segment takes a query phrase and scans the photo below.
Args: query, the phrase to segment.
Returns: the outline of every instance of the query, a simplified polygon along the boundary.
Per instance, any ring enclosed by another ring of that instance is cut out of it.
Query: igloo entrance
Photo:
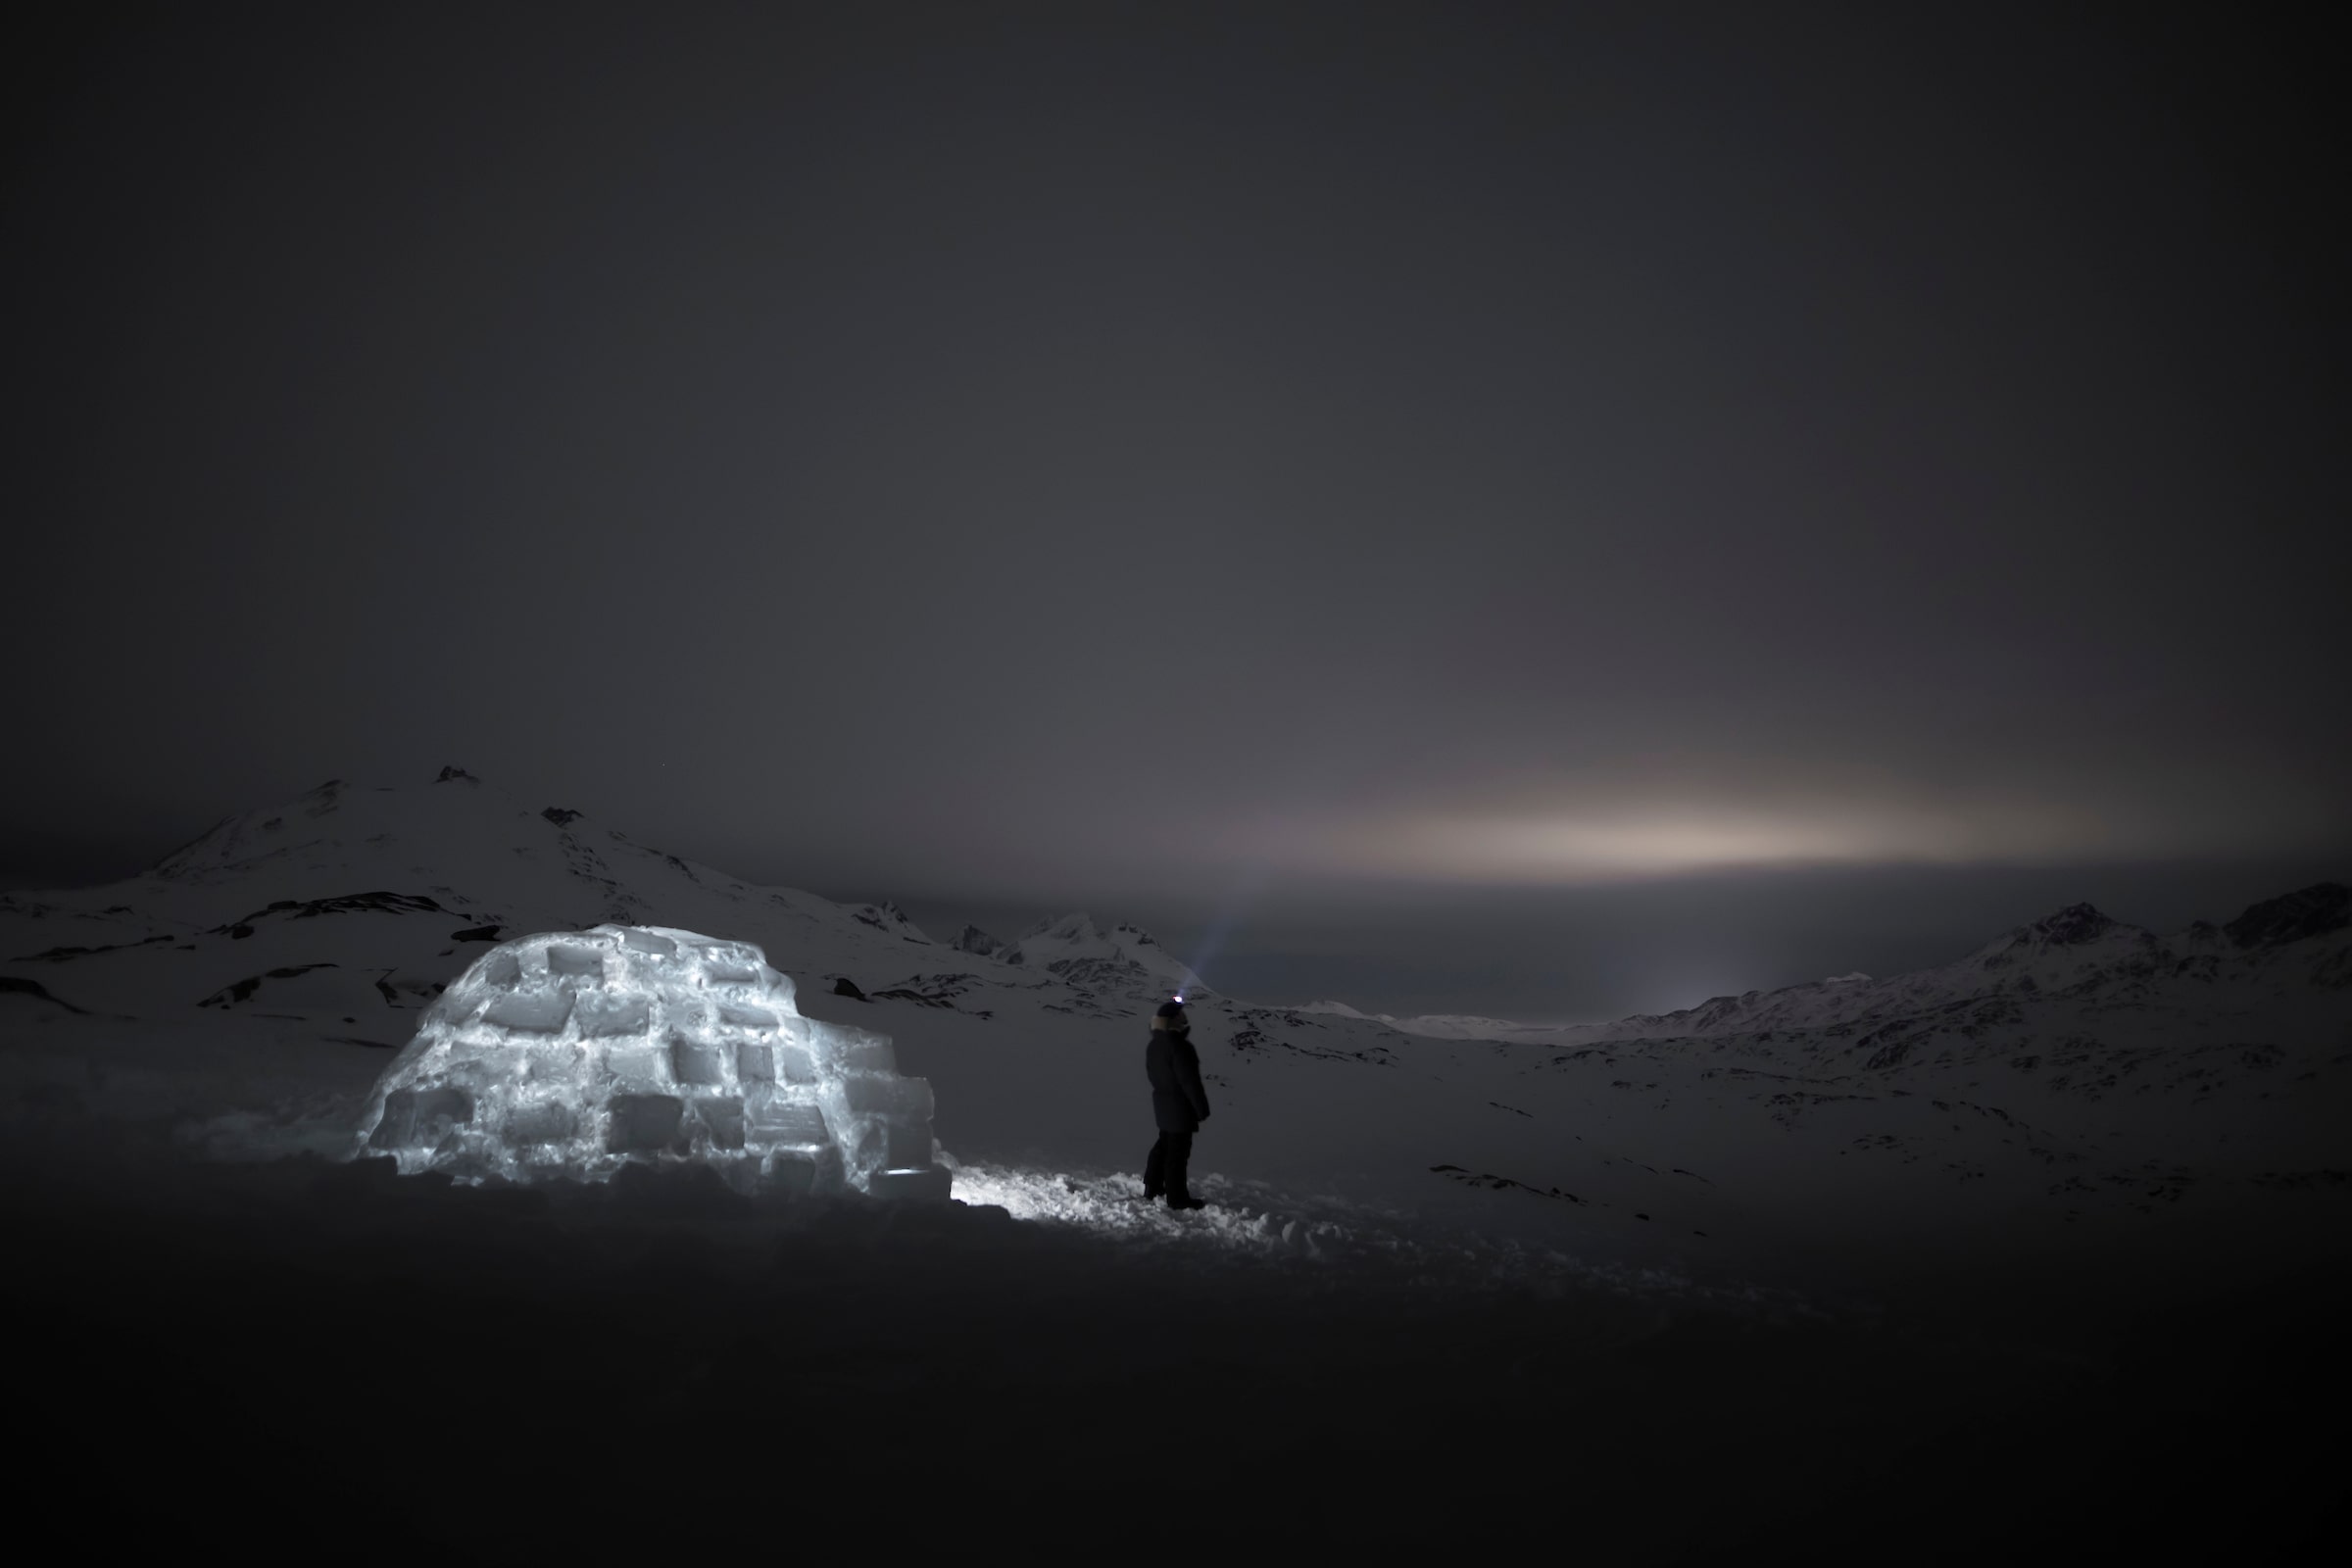
[[[527,936],[490,949],[424,1013],[416,1036],[379,1078],[360,1122],[360,1153],[391,1153],[405,1174],[435,1168],[465,1180],[603,1180],[627,1162],[708,1162],[738,1187],[819,1193],[847,1189],[882,1196],[949,1196],[950,1174],[936,1164],[928,1081],[899,1076],[887,1036],[800,1016],[791,980],[768,965],[760,947],[675,929],[604,925],[589,931]]]

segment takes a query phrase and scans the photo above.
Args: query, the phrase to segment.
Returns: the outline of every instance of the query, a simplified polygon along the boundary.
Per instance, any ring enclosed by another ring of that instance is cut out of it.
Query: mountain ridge
[[[284,804],[230,814],[134,879],[94,889],[0,896],[0,911],[41,934],[5,960],[49,964],[133,949],[280,934],[324,918],[446,917],[431,957],[448,958],[462,941],[612,921],[740,927],[828,958],[804,978],[828,988],[858,967],[854,993],[934,997],[962,983],[1069,986],[1081,1011],[1105,1000],[1217,996],[1141,927],[1076,912],[1042,919],[1011,943],[968,925],[948,943],[930,938],[893,903],[840,904],[799,890],[749,884],[718,869],[649,848],[570,808],[532,808],[454,766],[423,787],[358,786],[333,778]],[[1254,1010],[1299,1024],[1339,1017],[1420,1038],[1558,1046],[1667,1039],[1724,1040],[1821,1034],[1840,1041],[1906,1021],[1978,1028],[2027,1003],[2060,999],[2105,1008],[2201,1003],[2218,988],[2335,991],[2352,984],[2352,889],[2322,881],[2255,904],[2221,925],[2201,920],[2170,939],[2116,919],[2086,902],[2060,906],[1943,965],[1877,979],[1855,974],[1710,998],[1690,1007],[1582,1024],[1546,1026],[1462,1013],[1405,1018],[1362,1012],[1339,1001]],[[283,941],[276,964],[216,977],[194,994],[210,998],[274,968],[333,966],[320,949]],[[385,983],[418,992],[433,982],[417,942],[403,940],[408,965],[391,964]],[[889,966],[928,967],[902,982]]]
[[[1372,1184],[1382,1202],[1541,1206],[1568,1227],[1606,1222],[1619,1245],[1671,1215],[1689,1245],[1716,1246],[1751,1201],[1799,1226],[1834,1211],[1897,1237],[1917,1229],[1924,1205],[1979,1223],[2070,1224],[2079,1213],[2165,1213],[2184,1191],[2217,1200],[2332,1181],[2352,1068],[2352,964],[2341,884],[2318,883],[2166,939],[2071,904],[2010,930],[1947,964],[1879,980],[1840,977],[1719,999],[1677,1012],[1549,1030],[1465,1015],[1385,1021],[1337,1004],[1285,1008],[1186,989],[1211,1095],[1253,1181]],[[889,901],[852,905],[744,880],[643,845],[569,808],[533,808],[466,775],[399,789],[326,784],[279,806],[230,816],[140,877],[101,887],[0,898],[0,1016],[16,1049],[0,1064],[43,1094],[105,1095],[144,1115],[171,1083],[179,1105],[219,1105],[220,1137],[243,1139],[259,1104],[289,1127],[327,1126],[288,1085],[366,1080],[368,1048],[396,1050],[488,943],[612,921],[683,928],[760,945],[811,1017],[874,1028],[938,1084],[950,1148],[1115,1168],[1131,1159],[1150,1010],[1198,979],[1140,927],[1072,912],[1005,943],[974,927],[935,942]]]

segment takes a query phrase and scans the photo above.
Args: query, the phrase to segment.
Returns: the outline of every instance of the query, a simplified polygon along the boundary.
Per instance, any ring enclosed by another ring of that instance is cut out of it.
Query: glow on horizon
[[[1962,838],[1949,824],[1895,824],[1696,812],[1629,819],[1509,818],[1487,820],[1440,819],[1401,834],[1396,849],[1405,864],[1483,877],[1667,874],[1729,867],[1968,858]]]
[[[2088,807],[2012,799],[1957,804],[1845,800],[1762,805],[1668,803],[1545,810],[1526,808],[1394,817],[1326,835],[1309,852],[1329,869],[1438,880],[1564,883],[1637,880],[1711,871],[1814,866],[2081,863],[2145,856],[2241,852],[2268,847],[2276,819],[2241,831],[2194,831],[2152,812],[2096,805]]]

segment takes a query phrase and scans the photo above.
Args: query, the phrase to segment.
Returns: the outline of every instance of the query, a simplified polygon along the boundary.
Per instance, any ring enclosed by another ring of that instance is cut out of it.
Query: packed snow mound
[[[951,1176],[936,1163],[929,1082],[898,1075],[889,1037],[801,1016],[792,980],[769,966],[760,947],[672,928],[603,925],[589,931],[531,935],[493,947],[422,1015],[416,1035],[378,1080],[360,1121],[359,1153],[391,1153],[404,1173],[439,1169],[463,1180],[606,1180],[627,1162],[712,1164],[736,1188],[947,1198]]]

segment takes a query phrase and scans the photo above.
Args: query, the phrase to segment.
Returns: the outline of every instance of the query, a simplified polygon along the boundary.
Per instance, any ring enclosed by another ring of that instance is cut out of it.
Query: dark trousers
[[[1194,1137],[1194,1133],[1163,1130],[1149,1154],[1144,1175],[1145,1190],[1148,1196],[1165,1195],[1189,1199],[1188,1171]]]

